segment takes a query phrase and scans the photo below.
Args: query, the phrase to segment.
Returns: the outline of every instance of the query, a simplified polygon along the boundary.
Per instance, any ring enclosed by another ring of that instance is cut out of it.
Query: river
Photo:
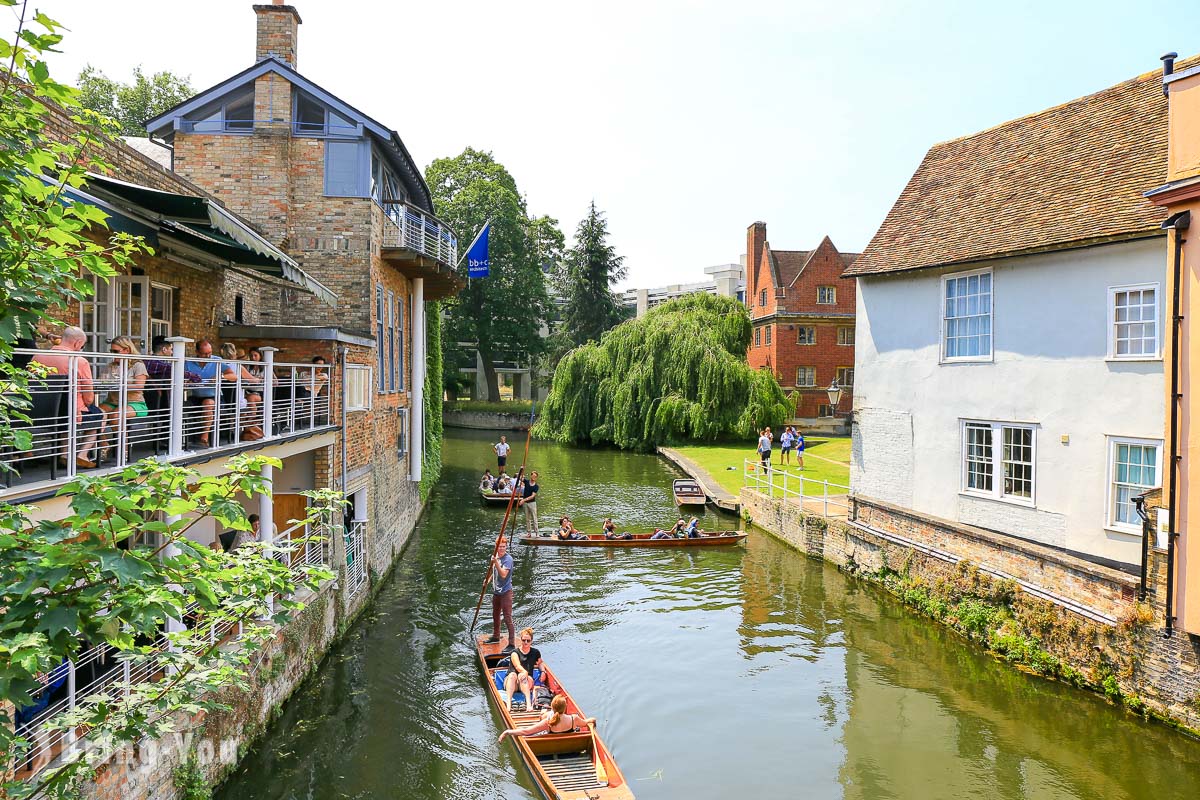
[[[874,800],[1008,798],[1168,800],[1200,793],[1200,743],[1074,689],[1017,672],[883,594],[754,530],[743,546],[689,551],[514,548],[516,620],[536,629],[535,643],[583,708],[598,717],[600,730],[639,800],[745,797]],[[503,509],[481,507],[474,494],[478,476],[493,461],[484,436],[450,430],[445,443],[445,469],[410,544],[374,603],[297,693],[217,795],[221,800],[524,798],[538,797],[511,744],[497,745],[498,718],[489,708],[466,632]],[[670,466],[656,457],[607,450],[591,451],[535,442],[529,464],[541,472],[540,524],[550,527],[563,512],[590,533],[607,514],[632,531],[673,522]],[[709,512],[701,527],[736,526],[738,520]]]

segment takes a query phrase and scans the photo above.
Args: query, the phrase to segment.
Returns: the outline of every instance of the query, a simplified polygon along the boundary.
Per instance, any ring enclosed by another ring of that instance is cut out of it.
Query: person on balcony
[[[145,401],[144,390],[148,377],[148,369],[141,359],[135,357],[141,354],[131,337],[123,335],[113,339],[110,344],[110,353],[116,356],[104,369],[103,378],[109,389],[107,396],[100,406],[105,415],[105,429],[111,433],[101,452],[100,460],[105,461],[113,443],[113,438],[119,430],[121,417],[127,420],[148,416],[148,408]],[[125,405],[121,404],[121,389],[122,379],[125,387]]]
[[[262,392],[262,379],[250,371],[248,367],[237,360],[238,352],[233,343],[225,342],[221,348],[221,356],[226,361],[223,379],[236,381],[240,376],[242,383],[242,397],[235,399],[241,411],[240,415],[243,426],[240,437],[242,441],[252,441],[264,438],[264,430],[261,424]]]
[[[104,415],[101,409],[96,405],[92,369],[86,358],[76,355],[86,344],[87,336],[81,328],[72,326],[65,329],[58,344],[34,356],[31,362],[45,366],[54,374],[68,376],[71,371],[71,361],[75,362],[76,389],[75,396],[75,419],[78,446],[75,454],[76,466],[84,468],[96,467],[95,461],[89,456],[96,446],[98,438],[104,427]],[[67,456],[63,455],[59,460],[65,464]]]
[[[195,343],[197,359],[187,361],[184,369],[194,386],[191,390],[191,403],[199,408],[198,421],[191,429],[195,434],[195,440],[198,446],[206,448],[210,446],[210,436],[212,431],[218,386],[218,379],[235,380],[232,368],[226,368],[221,364],[222,358],[213,354],[212,342],[204,337]]]

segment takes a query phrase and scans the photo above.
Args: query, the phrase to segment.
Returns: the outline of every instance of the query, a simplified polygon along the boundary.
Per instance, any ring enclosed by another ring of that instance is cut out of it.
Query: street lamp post
[[[837,408],[840,402],[843,391],[839,385],[836,378],[836,376],[826,391],[830,406],[830,417],[836,417],[837,413]]]

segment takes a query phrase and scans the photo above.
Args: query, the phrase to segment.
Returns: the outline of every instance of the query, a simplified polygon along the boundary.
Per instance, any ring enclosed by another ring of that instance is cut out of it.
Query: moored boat
[[[674,479],[672,489],[676,504],[681,506],[692,505],[704,506],[707,500],[704,490],[696,480],[690,478]]]
[[[589,535],[584,539],[561,540],[555,535],[531,537],[523,536],[518,540],[524,545],[541,545],[587,547],[697,547],[733,545],[745,539],[748,534],[737,531],[717,531],[719,532],[703,533],[697,538],[665,538],[653,539],[654,532],[634,534],[627,538],[608,539],[601,535]]]
[[[593,727],[578,732],[546,733],[523,737],[512,737],[514,745],[542,794],[551,800],[633,800],[634,796],[615,761]],[[502,685],[509,666],[506,653],[507,637],[502,637],[499,643],[487,644],[482,636],[476,636],[475,642],[478,659],[484,675],[489,699],[500,715],[506,728],[523,728],[538,722],[542,717],[536,710],[513,711],[505,706]],[[553,693],[563,695],[567,701],[567,713],[586,717],[569,693],[565,691],[550,669],[545,668],[544,683]],[[524,700],[522,693],[516,693],[514,700]]]

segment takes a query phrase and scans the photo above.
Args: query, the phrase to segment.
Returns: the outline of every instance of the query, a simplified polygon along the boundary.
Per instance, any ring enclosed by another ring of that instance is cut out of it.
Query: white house
[[[861,502],[882,501],[898,516],[981,528],[1069,552],[1092,561],[1126,567],[1141,561],[1141,522],[1131,497],[1161,484],[1165,409],[1163,351],[1166,238],[1160,226],[1167,214],[1141,196],[1165,173],[1167,124],[1160,74],[1155,73],[961,139],[932,147],[862,256],[846,272],[858,278],[857,341],[851,488]]]

